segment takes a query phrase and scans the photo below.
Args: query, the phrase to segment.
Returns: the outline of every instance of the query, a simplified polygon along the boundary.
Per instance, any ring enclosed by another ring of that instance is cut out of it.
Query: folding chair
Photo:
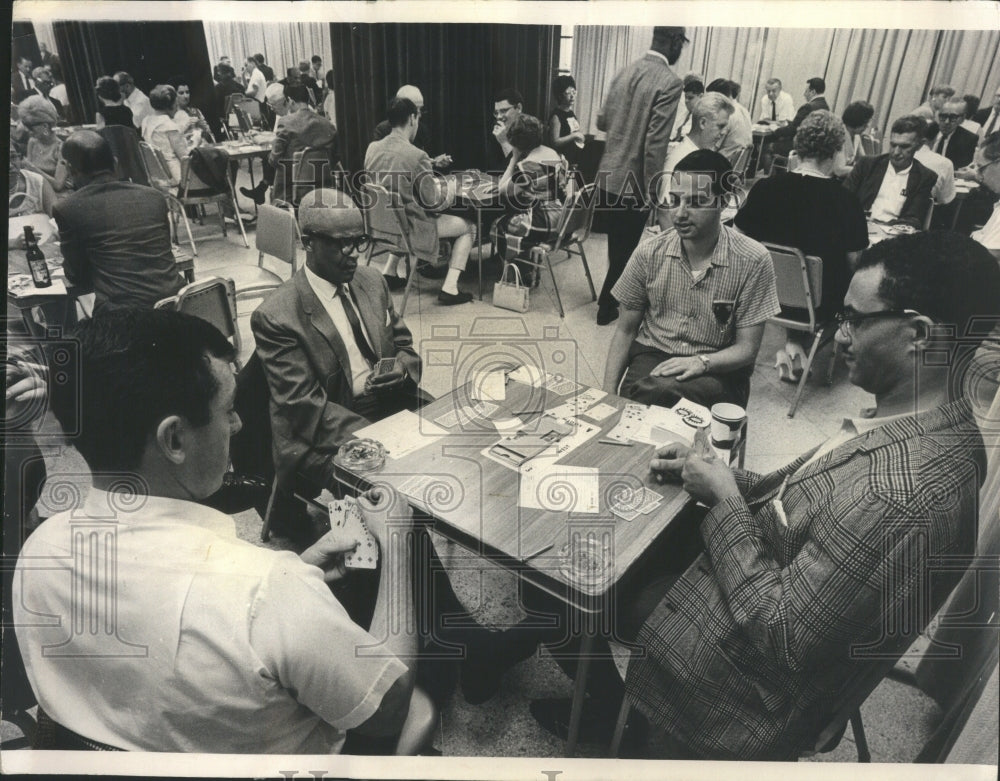
[[[779,171],[787,171],[789,167],[789,159],[787,156],[775,155],[772,161],[771,167],[768,175],[772,176]]]
[[[862,151],[865,157],[878,156],[881,152],[881,142],[880,140],[863,133],[861,137]]]
[[[119,180],[128,181],[138,184],[149,186],[150,182],[140,147],[140,137],[134,128],[117,125],[108,125],[97,132],[108,141],[116,160],[116,168]]]
[[[262,268],[265,254],[275,257],[291,265],[293,274],[298,270],[297,253],[298,228],[296,218],[292,212],[272,205],[263,205],[258,208],[258,219],[255,237],[255,246],[259,254],[258,266]]]
[[[232,342],[237,354],[237,370],[241,367],[239,356],[242,346],[242,342],[237,324],[237,309],[235,284],[231,279],[216,276],[184,286],[175,296],[162,299],[155,304],[155,309],[165,309],[180,312],[198,317],[212,324]]]
[[[224,177],[226,186],[213,186],[203,181],[192,171],[191,164],[193,155],[201,155],[204,151],[197,147],[192,152],[192,156],[182,160],[181,182],[178,188],[178,201],[184,206],[195,206],[202,208],[208,204],[216,204],[221,229],[224,237],[228,236],[225,220],[224,206],[228,205],[233,213],[245,247],[250,247],[239,210],[233,184],[228,175]]]
[[[386,254],[401,255],[406,263],[407,281],[399,311],[400,317],[404,315],[409,295],[417,274],[418,264],[429,262],[419,259],[412,248],[409,232],[409,220],[397,198],[384,187],[367,181],[362,186],[366,197],[362,198],[366,227],[375,242],[366,259],[366,265],[370,264],[373,258]]]
[[[778,298],[782,308],[791,307],[807,310],[808,320],[799,320],[783,315],[775,316],[768,321],[787,329],[807,332],[813,338],[794,398],[787,416],[793,418],[811,368],[815,355],[823,341],[824,333],[829,329],[826,325],[817,321],[816,310],[822,296],[822,260],[814,256],[806,256],[796,248],[763,242],[771,254],[774,266]],[[832,354],[827,375],[827,385],[831,384],[834,361]]]
[[[750,160],[751,154],[754,146],[750,145],[742,149],[738,154],[733,164],[733,170],[741,179],[745,179]]]
[[[178,215],[184,224],[193,255],[197,256],[197,251],[190,225],[185,210],[173,190],[165,160],[161,152],[143,141],[137,141],[137,146],[143,166],[146,183],[158,190],[166,196],[171,216],[174,243],[179,245],[178,224]]]
[[[529,258],[525,262],[539,269],[547,267],[551,277],[561,318],[565,315],[554,272],[554,266],[551,257],[562,250],[568,255],[563,262],[575,255],[580,257],[593,300],[597,299],[596,293],[583,244],[590,234],[596,202],[596,184],[592,183],[579,190],[572,196],[568,197],[559,221],[559,227],[554,241],[538,244],[530,249]]]

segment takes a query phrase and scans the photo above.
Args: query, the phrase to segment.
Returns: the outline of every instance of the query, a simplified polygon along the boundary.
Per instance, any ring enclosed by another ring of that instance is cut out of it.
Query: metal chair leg
[[[578,241],[576,243],[579,248],[579,254],[581,258],[590,290],[592,294],[592,300],[597,300],[597,295],[583,245],[583,243]]]
[[[871,763],[871,757],[862,721],[861,713],[859,708],[851,715],[850,720],[858,753],[858,761],[861,763]]]
[[[272,483],[271,491],[266,508],[262,524],[261,535],[262,542],[267,542],[270,537],[270,532],[271,518],[278,488],[278,482],[276,476]]]
[[[409,256],[405,256],[407,272],[407,283],[401,303],[399,313],[401,319],[404,315],[409,296],[417,274],[417,267],[418,263],[411,263]]]
[[[820,343],[820,334],[814,334],[813,342],[805,363],[792,404],[788,413],[789,418],[793,418],[797,408],[815,356]]]
[[[631,711],[631,706],[626,694],[622,701],[611,743],[609,747],[609,756],[612,758],[617,758],[619,753],[622,739],[627,721]]]

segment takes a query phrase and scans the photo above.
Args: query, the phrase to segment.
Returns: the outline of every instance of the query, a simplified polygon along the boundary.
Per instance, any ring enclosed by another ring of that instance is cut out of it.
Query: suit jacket
[[[784,139],[787,140],[793,139],[798,128],[806,117],[815,110],[829,110],[829,106],[824,96],[820,95],[799,107],[792,121],[787,125],[775,129],[770,138],[771,142]]]
[[[972,162],[979,139],[976,134],[962,127],[957,127],[953,132],[943,156],[952,161],[956,170],[965,167]],[[936,152],[940,137],[940,133],[930,148]]]
[[[276,128],[276,135],[269,158],[270,164],[276,167],[272,195],[272,199],[290,201],[292,197],[291,177],[294,170],[293,162],[296,153],[309,148],[323,148],[333,150],[330,159],[334,159],[337,136],[336,127],[327,119],[308,109],[302,109],[279,118]]]
[[[984,138],[989,128],[991,132],[1000,131],[1000,111],[991,107],[987,107],[976,112],[973,119],[981,125],[979,133],[980,138]],[[996,123],[991,127],[991,123],[993,123],[996,118]]]
[[[683,85],[662,56],[649,51],[643,58],[625,67],[614,77],[597,120],[597,128],[607,133],[605,150],[599,166],[599,187],[612,195],[633,195],[647,202],[656,201],[655,179],[662,171]]]
[[[15,104],[19,103],[25,98],[30,95],[35,94],[35,89],[34,80],[29,76],[25,76],[19,71],[15,70],[12,74],[12,99]]]
[[[252,314],[251,325],[269,386],[274,462],[280,480],[289,479],[297,470],[318,486],[330,486],[332,478],[332,458],[341,443],[349,439],[351,433],[369,422],[354,411],[355,399],[352,388],[352,374],[344,342],[302,269],[273,293]],[[422,363],[414,349],[412,335],[395,310],[386,284],[377,270],[359,266],[351,284],[362,320],[379,358],[397,356],[415,385],[419,383]]]
[[[398,135],[391,133],[383,139],[371,143],[366,150],[364,169],[376,182],[397,195],[408,218],[410,229],[410,239],[414,251],[421,259],[434,260],[439,252],[436,218],[423,207],[437,202],[438,194],[431,162],[427,153],[419,149]],[[374,225],[372,231],[374,238],[385,238]]]
[[[930,207],[933,189],[937,179],[936,174],[914,159],[907,180],[907,194],[898,219],[917,228],[922,228],[927,211]],[[857,195],[862,207],[866,210],[870,209],[879,191],[889,164],[889,154],[884,154],[876,157],[861,157],[857,159],[853,168],[843,184],[846,188]]]
[[[845,688],[878,670],[905,651],[950,592],[975,553],[979,486],[985,473],[985,451],[967,400],[889,422],[850,440],[804,467],[812,452],[768,476],[736,472],[741,495],[715,505],[701,523],[705,551],[673,585],[639,632],[638,643],[647,654],[630,662],[625,687],[644,712],[669,733],[708,759],[793,759],[812,745],[831,717]],[[956,567],[940,566],[947,556]]]
[[[57,202],[53,208],[53,215],[58,225],[65,273],[68,280],[77,285],[92,285],[95,293],[95,311],[108,307],[133,306],[151,308],[157,301],[176,294],[184,283],[172,254],[167,201],[163,194],[151,187],[114,180],[113,174],[98,178]]]

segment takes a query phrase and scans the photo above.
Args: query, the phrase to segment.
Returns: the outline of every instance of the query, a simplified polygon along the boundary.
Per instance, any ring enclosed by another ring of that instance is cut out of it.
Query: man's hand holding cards
[[[366,380],[366,389],[369,393],[380,395],[393,393],[401,389],[408,376],[404,368],[397,358],[393,357],[379,360]]]
[[[349,569],[375,569],[378,563],[379,547],[376,539],[366,526],[360,509],[356,501],[350,498],[332,501],[328,504],[331,530],[336,531],[344,538],[357,540],[357,547],[344,554],[344,565]]]

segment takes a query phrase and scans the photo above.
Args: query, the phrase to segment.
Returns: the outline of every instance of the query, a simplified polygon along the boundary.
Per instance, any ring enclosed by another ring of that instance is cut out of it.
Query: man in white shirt
[[[976,163],[979,181],[996,196],[1000,198],[1000,131],[995,131],[984,139],[976,154]],[[971,234],[972,238],[1000,257],[1000,200],[998,200],[989,219],[981,229]]]
[[[246,59],[244,72],[247,77],[247,87],[245,93],[248,96],[262,102],[267,84],[267,80],[262,72],[259,68],[255,57],[247,57]]]
[[[980,143],[993,132],[1000,130],[1000,87],[995,93],[993,105],[991,110],[981,110],[978,114],[981,118],[981,126],[978,132]]]
[[[914,157],[926,167],[936,173],[938,178],[932,190],[932,195],[935,205],[941,206],[953,203],[955,196],[955,189],[954,185],[955,171],[952,161],[940,154],[933,152],[930,147],[937,133],[937,127],[931,122],[924,133],[923,142],[916,152]]]
[[[344,554],[357,548],[354,536],[331,530],[300,555],[262,548],[238,539],[232,518],[199,503],[220,488],[229,460],[229,441],[243,424],[235,410],[234,349],[222,334],[202,319],[174,312],[132,309],[100,315],[84,323],[74,336],[79,369],[71,390],[52,388],[52,409],[91,469],[93,487],[81,505],[51,517],[28,538],[19,558],[14,597],[16,630],[27,673],[42,710],[60,726],[58,749],[89,741],[123,750],[219,753],[339,753],[349,730],[371,737],[396,736],[406,720],[413,686],[417,637],[408,624],[390,625],[412,608],[412,568],[404,545],[389,544],[386,521],[392,519],[392,535],[412,535],[411,513],[393,492],[370,493],[357,501],[365,524],[381,548],[381,570],[373,617],[368,632],[353,622],[326,584],[345,575]],[[73,617],[85,614],[101,625],[101,632],[80,631]]]
[[[782,90],[782,82],[776,78],[770,78],[765,85],[765,93],[760,100],[760,111],[758,122],[765,121],[783,124],[790,122],[795,117],[795,108],[792,96]]]
[[[856,194],[862,206],[875,221],[906,223],[915,228],[922,228],[927,212],[931,205],[931,193],[938,176],[913,157],[922,144],[927,122],[917,116],[909,115],[897,119],[891,127],[889,153],[874,157],[862,157],[858,159],[844,183],[845,187]]]
[[[723,136],[734,111],[733,102],[726,96],[716,92],[708,92],[695,101],[691,110],[692,120],[692,128],[689,134],[669,150],[665,160],[659,188],[660,200],[657,210],[657,221],[664,231],[672,226],[668,210],[663,207],[663,202],[669,189],[671,174],[679,161],[683,159],[689,154],[700,149],[714,150]]]
[[[153,111],[147,95],[135,86],[133,77],[127,72],[121,71],[116,73],[114,77],[118,83],[124,99],[124,104],[131,109],[133,116],[133,123],[136,128],[140,128],[143,119]]]

